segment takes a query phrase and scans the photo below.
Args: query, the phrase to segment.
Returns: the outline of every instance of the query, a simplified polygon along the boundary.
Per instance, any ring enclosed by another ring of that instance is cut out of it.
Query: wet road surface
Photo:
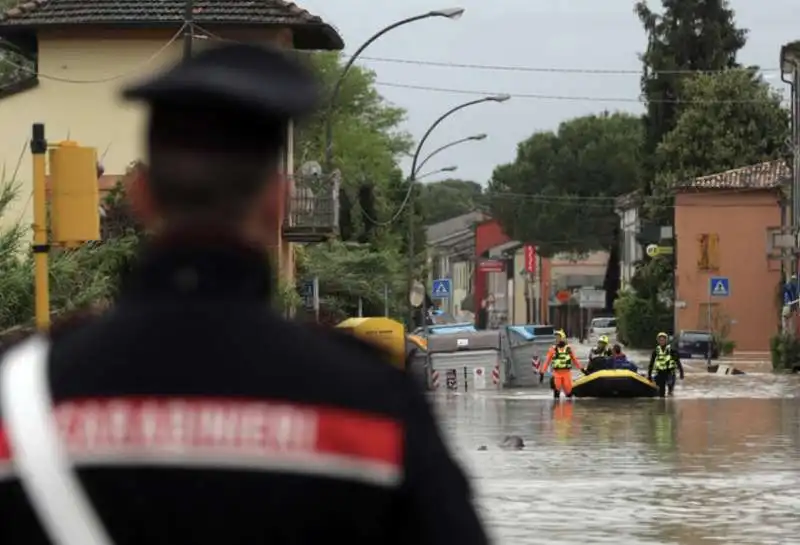
[[[476,494],[489,530],[498,544],[674,544],[687,545],[716,544],[735,545],[800,543],[800,378],[767,374],[725,376],[687,371],[687,379],[678,385],[673,399],[611,400],[583,399],[554,403],[547,389],[435,395],[434,403],[455,451],[473,478]],[[527,445],[522,451],[504,451],[497,446],[507,434],[521,435]]]

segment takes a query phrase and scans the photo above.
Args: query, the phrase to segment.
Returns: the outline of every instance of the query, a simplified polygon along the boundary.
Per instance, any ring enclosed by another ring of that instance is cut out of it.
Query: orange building
[[[696,329],[711,330],[734,342],[738,351],[769,351],[769,340],[779,329],[778,285],[781,279],[779,262],[768,259],[767,237],[770,230],[781,226],[783,210],[783,187],[791,175],[783,160],[759,164],[701,177],[679,187],[675,197],[675,228],[677,260],[676,283],[676,318],[678,330]],[[729,288],[727,296],[710,297],[711,278],[727,278]]]

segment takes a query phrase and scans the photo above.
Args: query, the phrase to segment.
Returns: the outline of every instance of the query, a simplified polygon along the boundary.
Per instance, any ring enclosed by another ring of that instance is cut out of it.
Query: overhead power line
[[[593,75],[611,75],[642,76],[642,70],[624,69],[598,68],[523,66],[465,63],[382,57],[360,56],[359,59],[374,62],[436,67],[444,68],[495,71],[542,73],[555,73]],[[728,72],[750,71],[754,68],[742,67],[737,68],[710,70],[651,70],[650,74],[677,75],[710,74]],[[757,72],[766,73],[779,72],[780,68],[756,68]]]
[[[545,204],[549,207],[556,206],[567,208],[602,208],[606,209],[613,208],[618,197],[608,196],[580,196],[558,195],[541,195],[512,192],[493,192],[482,195],[478,202],[489,204],[493,202],[513,201],[515,203],[523,202],[537,204]],[[775,207],[776,203],[744,204],[740,202],[715,202],[713,203],[686,203],[679,206],[686,207],[730,208]],[[642,199],[636,203],[638,207],[654,204],[666,208],[677,208],[675,203],[670,204],[668,198],[655,196]],[[741,194],[752,193],[755,189],[747,188],[726,190],[717,190],[714,194],[722,197]]]
[[[548,209],[559,207],[579,214],[581,210],[590,209],[603,209],[612,212],[619,197],[601,195],[597,196],[547,195],[513,192],[493,192],[482,194],[477,201],[477,205],[501,204],[505,202],[512,204],[538,204],[547,205]],[[700,207],[707,208],[732,208],[775,207],[776,203],[767,203],[743,204],[739,202],[716,202],[712,203],[686,203],[679,206],[686,208]],[[413,186],[409,186],[404,198],[398,209],[394,211],[388,221],[380,221],[361,211],[369,222],[380,227],[387,227],[399,219],[403,211],[409,204]],[[678,207],[673,203],[665,202],[664,198],[656,196],[639,199],[636,205],[640,207],[655,204],[663,208],[672,209]],[[755,190],[751,188],[737,188],[726,190],[716,190],[714,194],[722,197],[743,194],[751,193]],[[360,209],[357,203],[353,205],[356,210]]]
[[[453,88],[380,81],[376,81],[375,85],[385,87],[443,93],[479,96],[490,96],[500,94],[509,94],[512,98],[557,101],[590,102],[621,103],[664,103],[687,104],[734,104],[771,102],[767,100],[685,100],[677,99],[671,100],[640,97],[611,97],[539,94],[533,93],[514,93],[480,90],[472,90],[460,88]],[[780,102],[788,102],[788,98],[783,97]]]
[[[376,81],[375,84],[383,87],[443,93],[476,96],[483,96],[507,94],[515,98],[548,101],[593,102],[600,103],[650,103],[715,104],[757,103],[766,102],[761,100],[743,101],[722,101],[718,100],[708,101],[665,100],[659,99],[646,100],[642,97],[614,97],[555,95],[531,93],[515,93],[442,87],[395,82],[381,81]],[[527,68],[519,67],[479,65],[469,65],[454,63],[434,63],[437,65],[442,64],[450,67],[513,70]],[[231,42],[235,41],[215,34],[200,26],[195,24],[194,28],[197,32],[196,37],[200,39],[208,39]],[[384,60],[388,62],[407,62],[413,64],[433,63],[435,61],[414,61],[406,59],[391,59],[380,57],[368,57],[358,57],[367,60]],[[606,73],[640,73],[635,71],[608,70]],[[528,67],[530,71],[555,71],[557,70],[532,68]],[[582,69],[562,69],[580,74]],[[690,73],[693,71],[675,71],[675,73]],[[586,73],[604,73],[599,71]]]

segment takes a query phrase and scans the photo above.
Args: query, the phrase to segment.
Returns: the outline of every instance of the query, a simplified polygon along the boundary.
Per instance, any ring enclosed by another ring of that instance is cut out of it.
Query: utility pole
[[[792,117],[792,151],[793,155],[792,174],[792,194],[793,198],[792,209],[792,227],[796,238],[797,236],[797,230],[800,225],[800,62],[794,59],[794,68],[792,78],[791,95],[792,105],[791,109]],[[796,250],[792,260],[792,265],[790,269],[796,276],[800,276],[800,272],[798,269],[798,258]],[[799,245],[796,241],[795,246]]]
[[[192,55],[193,37],[193,20],[194,0],[186,0],[184,6],[184,21],[183,44],[183,60],[186,61],[190,59]]]
[[[416,279],[415,240],[415,208],[416,196],[415,194],[416,186],[415,174],[413,171],[409,179],[409,185],[408,190],[410,194],[409,201],[407,204],[407,218],[408,276],[408,280],[409,292],[413,287]],[[416,310],[413,306],[409,306],[408,318],[409,328],[413,329]],[[423,302],[423,322],[425,322],[425,308]],[[427,290],[424,295],[427,297]]]

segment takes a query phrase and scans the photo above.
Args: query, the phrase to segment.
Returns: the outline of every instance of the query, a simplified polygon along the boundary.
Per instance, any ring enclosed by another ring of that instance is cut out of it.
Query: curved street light
[[[409,180],[409,193],[413,191],[413,188],[416,181],[416,174],[418,167],[419,156],[424,145],[434,130],[447,118],[461,110],[469,107],[487,102],[495,102],[500,103],[508,101],[511,97],[509,94],[500,94],[469,101],[456,106],[447,111],[434,121],[423,135],[417,146],[412,160],[411,173]],[[414,258],[415,254],[414,241],[414,208],[413,203],[408,206],[408,219],[407,223],[408,231],[408,278],[409,292],[413,288],[414,282]],[[413,322],[414,307],[409,304],[409,327]]]
[[[344,80],[355,62],[365,49],[385,34],[401,26],[429,18],[440,17],[456,20],[464,14],[464,8],[447,8],[435,10],[400,20],[385,27],[377,32],[364,42],[353,54],[343,68],[335,84],[330,98],[326,115],[325,142],[325,168],[328,173],[332,170],[333,134],[333,111]]]
[[[481,141],[486,139],[488,135],[484,133],[482,134],[474,135],[451,142],[436,149],[425,157],[418,165],[417,170],[420,171],[428,161],[438,154],[445,150],[469,141]]]
[[[419,142],[417,146],[413,157],[411,169],[411,181],[413,182],[415,174],[418,169],[418,162],[420,153],[422,148],[433,131],[447,118],[459,111],[468,107],[488,102],[496,102],[501,103],[509,100],[511,96],[507,94],[489,96],[463,103],[447,111],[434,121],[427,130]]]
[[[443,168],[427,172],[418,176],[417,176],[416,180],[418,180],[438,174],[448,172],[454,172],[459,168],[456,166],[449,166]]]

